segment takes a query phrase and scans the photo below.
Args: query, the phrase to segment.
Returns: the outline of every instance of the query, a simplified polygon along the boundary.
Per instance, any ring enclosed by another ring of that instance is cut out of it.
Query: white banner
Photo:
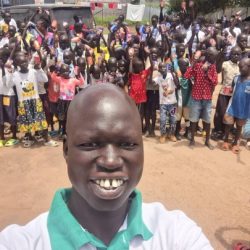
[[[127,4],[127,11],[126,18],[127,20],[136,21],[142,21],[144,14],[145,6],[144,4],[140,5]]]

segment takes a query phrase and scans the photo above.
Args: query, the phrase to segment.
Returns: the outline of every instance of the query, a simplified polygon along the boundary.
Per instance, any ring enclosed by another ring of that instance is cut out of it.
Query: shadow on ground
[[[235,246],[239,243],[241,243],[246,246],[250,249],[250,235],[250,230],[245,228],[241,226],[237,226],[239,227],[220,227],[220,228],[216,230],[215,235],[216,238],[221,244],[225,249],[232,250],[234,246]],[[247,235],[249,235],[249,237],[247,237],[249,240],[249,241],[244,239],[235,239],[230,242],[228,242],[225,238],[225,233],[230,233],[232,230],[235,235],[235,231],[238,231]]]

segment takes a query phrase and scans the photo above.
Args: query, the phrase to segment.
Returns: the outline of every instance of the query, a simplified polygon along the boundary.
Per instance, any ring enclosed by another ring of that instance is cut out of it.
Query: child
[[[37,135],[41,132],[43,132],[45,141],[44,145],[49,146],[59,146],[55,141],[49,140],[48,135],[47,124],[45,114],[43,110],[43,106],[38,94],[38,82],[44,82],[48,81],[47,75],[45,73],[41,68],[36,70],[28,68],[28,59],[25,55],[20,53],[16,58],[17,64],[20,68],[20,71],[12,72],[6,75],[6,85],[9,87],[16,86],[16,88],[18,99],[18,119],[19,131],[26,134],[25,135],[23,147],[30,147],[34,142],[32,139],[32,131]],[[8,62],[6,66],[9,66]]]
[[[76,62],[78,58],[85,58],[85,47],[83,43],[79,42],[80,43],[77,43],[74,49],[75,56],[75,60]]]
[[[48,127],[51,126],[51,130],[53,130],[53,116],[50,111],[48,94],[47,90],[48,86],[48,81],[44,82],[40,82],[40,80],[37,84],[39,97],[42,102],[43,108],[48,126]],[[38,56],[36,60],[34,60],[34,69],[38,69],[42,66],[40,66],[42,57],[40,53],[38,53]],[[41,136],[35,136],[35,137],[37,140],[38,141],[42,140]]]
[[[58,67],[59,69],[60,67],[63,62],[64,53],[65,51],[69,51],[70,49],[70,44],[69,39],[67,35],[64,34],[59,37],[59,46],[60,47],[56,48],[55,53],[56,63]]]
[[[76,62],[77,64],[77,70],[76,75],[77,79],[84,79],[84,83],[86,82],[87,84],[88,80],[88,72],[86,70],[86,62],[85,58],[79,57],[78,57]],[[85,87],[88,85],[86,84],[84,84],[78,87],[79,92],[80,91]]]
[[[182,75],[178,64],[179,59],[184,58],[185,53],[185,49],[186,49],[184,44],[178,43],[176,46],[176,57],[174,57],[172,58],[174,70],[176,73],[179,78]]]
[[[189,65],[189,61],[185,56],[185,49],[186,51],[185,45],[181,43],[177,43],[176,46],[176,54],[177,55],[172,58],[172,62],[175,73],[179,80],[179,82],[180,88],[176,91],[177,99],[177,111],[176,118],[177,118],[175,135],[177,139],[177,140],[181,140],[180,129],[181,131],[181,121],[182,117],[184,117],[186,125],[185,137],[187,137],[190,124],[189,119],[189,107],[188,107],[190,99],[191,81],[185,78],[184,75]]]
[[[124,89],[127,93],[128,91],[128,64],[126,60],[124,59],[120,59],[118,62],[118,73],[121,78],[122,78],[123,86]]]
[[[141,119],[143,120],[144,112],[144,106],[143,104],[147,101],[146,88],[146,83],[149,77],[152,70],[152,64],[149,64],[150,67],[144,69],[144,64],[142,60],[137,57],[133,57],[135,56],[135,52],[134,48],[130,48],[129,51],[130,60],[129,73],[129,95],[135,102],[141,115]]]
[[[70,77],[70,69],[69,65],[65,64],[62,64],[60,70],[60,78],[59,76],[57,80],[59,83],[60,87],[58,105],[58,114],[59,122],[61,123],[62,127],[62,134],[60,138],[62,139],[65,137],[66,133],[66,127],[67,113],[70,102],[72,101],[75,95],[75,90],[76,86],[80,86],[84,83],[84,79],[82,78],[78,79]]]
[[[16,118],[17,111],[16,110],[16,96],[14,91],[12,87],[7,87],[5,83],[6,81],[4,65],[6,62],[9,55],[9,50],[5,48],[1,48],[0,51],[0,148],[4,146],[8,147],[16,145],[19,141],[17,140],[16,133],[17,133]],[[5,142],[4,131],[4,125],[5,121],[11,125],[12,137],[6,141]]]
[[[105,82],[114,84],[116,83],[117,67],[117,59],[113,57],[112,57],[108,59],[107,69],[108,71],[104,73],[104,80]]]
[[[181,126],[181,122],[182,116],[185,120],[185,124],[186,124],[184,137],[188,138],[190,134],[189,131],[190,124],[189,117],[189,108],[191,96],[192,83],[191,80],[185,78],[184,75],[186,72],[189,65],[189,60],[185,58],[180,58],[178,61],[178,65],[180,72],[179,80],[180,88],[180,95],[178,95],[179,99],[178,100],[177,118],[175,135],[177,139],[177,140],[181,140],[180,132]]]
[[[117,71],[118,66],[117,59],[113,57],[110,57],[108,61],[108,65],[107,66],[108,70],[109,71],[104,73],[104,82],[111,83],[120,87],[123,88],[124,84],[122,76]]]
[[[93,66],[92,64],[89,70],[90,76],[90,84],[96,84],[103,83],[103,74],[99,65],[95,64]]]
[[[170,125],[169,132],[169,137],[170,141],[176,142],[175,132],[176,120],[176,115],[175,117],[177,106],[177,102],[175,92],[176,87],[171,73],[167,72],[167,68],[165,63],[160,63],[159,65],[159,69],[160,75],[152,80],[159,85],[160,110],[160,130],[161,134],[160,139],[160,143],[165,143],[166,139],[166,122],[168,118],[169,120]]]
[[[72,52],[73,51],[67,50],[63,52],[63,63],[67,65],[69,65],[70,75],[68,75],[72,78],[76,77],[75,76],[75,68],[73,62],[74,56]]]
[[[235,77],[234,80],[233,94],[228,106],[224,117],[224,121],[226,125],[225,130],[225,136],[224,143],[222,149],[226,151],[229,150],[229,144],[228,139],[230,130],[232,126],[236,123],[236,132],[234,140],[232,144],[232,153],[239,154],[239,148],[238,141],[241,135],[242,127],[250,117],[250,58],[244,58],[239,62],[240,75]]]
[[[54,115],[58,120],[58,110],[57,105],[58,107],[59,90],[60,86],[58,80],[57,82],[58,75],[57,77],[56,67],[54,66],[50,66],[48,73],[48,90],[47,88],[49,103],[49,110],[52,118],[51,121],[51,128],[50,135],[53,136],[57,134],[57,133],[54,129],[54,119],[53,121]]]
[[[203,124],[206,134],[205,146],[212,150],[214,149],[210,142],[210,129],[212,105],[212,97],[214,89],[217,84],[218,78],[216,70],[216,64],[215,64],[218,52],[215,48],[211,47],[206,50],[205,62],[194,62],[193,66],[188,68],[186,73],[185,73],[184,77],[188,79],[194,78],[194,83],[192,89],[192,96],[190,104],[190,114],[189,118],[191,123],[191,139],[188,146],[194,146],[195,144],[194,136],[197,129],[198,122],[200,118],[203,120]]]
[[[232,49],[230,54],[231,60],[227,61],[222,64],[222,86],[218,97],[215,114],[214,117],[214,129],[211,138],[216,140],[221,139],[224,137],[225,130],[225,126],[223,122],[223,118],[225,114],[229,101],[232,95],[233,90],[232,89],[232,83],[235,76],[239,74],[239,70],[238,63],[241,57],[241,51],[240,47],[237,46]]]
[[[152,57],[153,68],[152,77],[150,76],[146,86],[147,92],[147,101],[145,104],[145,132],[144,136],[147,137],[155,137],[155,133],[156,115],[156,110],[158,109],[159,103],[159,89],[158,85],[152,84],[152,78],[156,77],[159,73],[158,70],[158,66],[161,61],[160,55],[159,51],[157,47],[153,47],[150,49],[151,59]]]

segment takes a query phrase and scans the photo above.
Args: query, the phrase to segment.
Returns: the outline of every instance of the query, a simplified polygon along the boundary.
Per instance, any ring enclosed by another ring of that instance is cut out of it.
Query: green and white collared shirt
[[[71,189],[63,189],[56,192],[49,212],[42,214],[24,226],[13,225],[9,226],[0,233],[0,250],[10,250],[14,249],[31,250],[117,250],[139,249],[150,250],[178,250],[182,249],[203,250],[209,250],[213,249],[199,227],[181,211],[168,211],[159,203],[152,203],[148,204],[142,203],[141,195],[139,191],[135,191],[128,214],[123,224],[109,245],[107,246],[99,239],[81,227],[68,208],[67,201],[70,195]]]

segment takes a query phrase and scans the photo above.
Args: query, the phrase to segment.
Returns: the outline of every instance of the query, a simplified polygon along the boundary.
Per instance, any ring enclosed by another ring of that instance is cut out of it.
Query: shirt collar
[[[142,219],[142,202],[141,193],[135,190],[131,195],[132,199],[128,215],[120,229],[107,247],[101,240],[97,238],[93,235],[82,228],[75,218],[71,213],[67,205],[68,200],[72,189],[62,189],[57,191],[55,195],[49,212],[47,224],[51,244],[51,248],[54,250],[64,249],[65,250],[75,249],[79,249],[86,244],[90,244],[98,248],[110,250],[121,249],[129,249],[129,244],[132,239],[137,236],[141,236],[143,240],[147,240],[151,238],[152,234],[149,230],[144,223]]]

